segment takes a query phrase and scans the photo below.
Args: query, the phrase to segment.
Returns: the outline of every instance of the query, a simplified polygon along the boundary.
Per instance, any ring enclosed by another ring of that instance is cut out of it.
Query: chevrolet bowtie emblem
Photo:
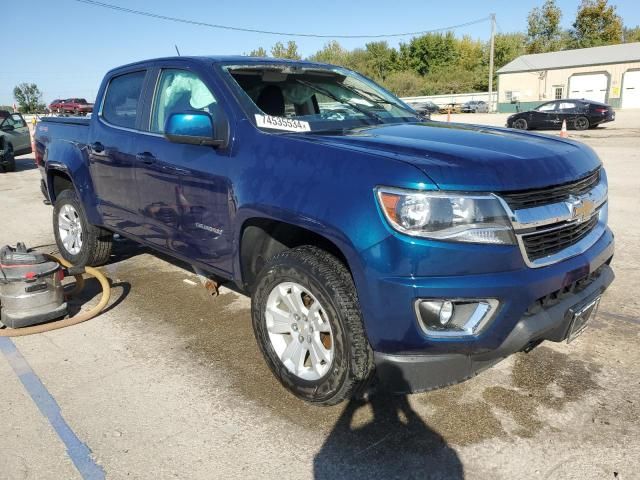
[[[571,213],[572,219],[578,220],[579,222],[583,222],[591,217],[595,209],[595,204],[592,200],[588,199],[576,199],[570,202],[571,209]]]

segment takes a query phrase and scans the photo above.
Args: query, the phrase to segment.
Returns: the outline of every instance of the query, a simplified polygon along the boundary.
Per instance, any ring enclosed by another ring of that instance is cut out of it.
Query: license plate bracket
[[[583,304],[570,308],[568,314],[572,317],[567,336],[567,343],[571,342],[583,332],[591,318],[595,316],[602,296],[598,296]]]

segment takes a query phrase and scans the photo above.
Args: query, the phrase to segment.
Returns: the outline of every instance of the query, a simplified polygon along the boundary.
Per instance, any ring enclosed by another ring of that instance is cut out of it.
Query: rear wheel
[[[12,144],[8,143],[5,150],[4,161],[5,161],[4,168],[5,172],[14,172],[16,169],[16,164],[15,160],[14,151]]]
[[[53,224],[56,243],[61,255],[74,265],[98,266],[107,262],[110,256],[112,244],[112,233],[104,229],[90,224],[83,207],[73,190],[65,190],[57,196],[53,212]]]
[[[581,116],[576,118],[574,125],[576,130],[585,130],[589,128],[589,119],[583,116]]]
[[[284,251],[268,261],[257,277],[255,292],[252,298],[252,317],[255,336],[268,365],[278,380],[290,391],[303,400],[320,405],[334,405],[348,398],[365,386],[373,372],[373,354],[365,335],[353,280],[346,268],[336,257],[315,247],[306,246]]]
[[[528,130],[528,124],[527,120],[523,118],[519,118],[519,119],[514,120],[513,125],[512,123],[513,128],[518,129],[524,130]]]

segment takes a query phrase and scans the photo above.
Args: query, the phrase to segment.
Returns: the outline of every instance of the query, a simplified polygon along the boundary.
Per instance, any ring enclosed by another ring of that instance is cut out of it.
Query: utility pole
[[[493,111],[493,82],[494,60],[495,29],[496,21],[495,17],[495,13],[490,13],[491,25],[490,49],[489,68],[489,99],[488,103],[489,107],[488,109],[490,113]]]

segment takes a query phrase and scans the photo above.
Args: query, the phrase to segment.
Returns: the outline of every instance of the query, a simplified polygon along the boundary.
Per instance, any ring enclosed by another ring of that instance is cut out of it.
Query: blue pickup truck
[[[241,57],[175,57],[138,62],[108,71],[99,90],[92,119],[46,118],[36,128],[36,157],[53,210],[53,229],[62,256],[76,264],[99,265],[108,261],[114,232],[186,262],[216,278],[228,279],[252,297],[252,319],[256,340],[272,372],[288,390],[308,402],[330,406],[360,392],[375,380],[395,391],[420,391],[462,381],[516,352],[529,351],[543,341],[570,341],[582,331],[614,276],[610,266],[615,242],[607,223],[607,176],[597,155],[586,145],[565,139],[499,128],[427,121],[399,99],[366,78],[348,69],[310,62]]]

